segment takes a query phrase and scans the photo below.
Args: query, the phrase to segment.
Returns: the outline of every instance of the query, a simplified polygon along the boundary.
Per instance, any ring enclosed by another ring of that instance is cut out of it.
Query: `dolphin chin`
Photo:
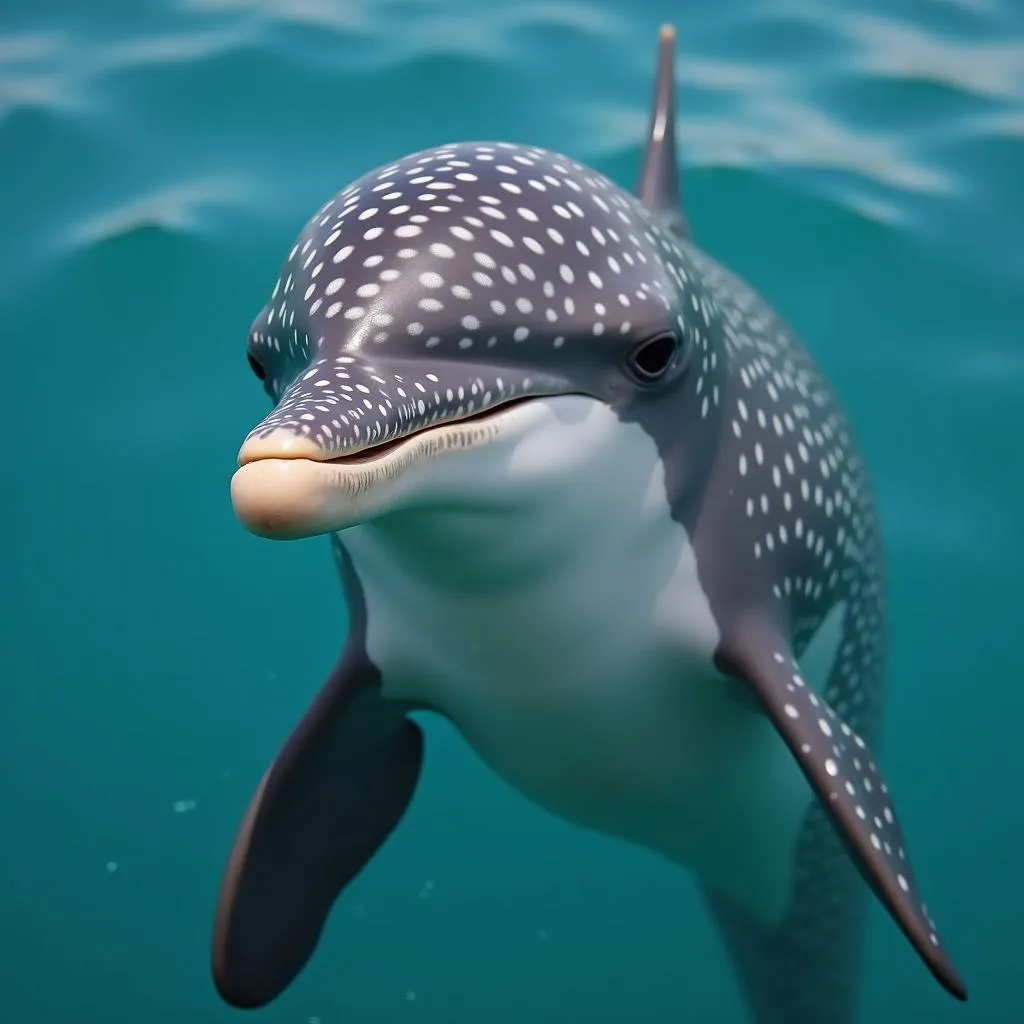
[[[317,449],[286,430],[248,441],[239,452],[239,468],[231,479],[231,498],[236,517],[249,532],[270,540],[295,540],[337,532],[410,506],[428,495],[430,463],[523,434],[537,417],[536,399],[520,398],[479,414],[429,427],[412,434],[335,459],[316,458]]]
[[[343,508],[333,508],[331,499],[338,491],[330,465],[303,458],[268,458],[248,463],[237,470],[231,481],[231,496],[235,514],[244,527],[256,536],[277,540],[301,539],[330,532],[336,519],[350,518]]]

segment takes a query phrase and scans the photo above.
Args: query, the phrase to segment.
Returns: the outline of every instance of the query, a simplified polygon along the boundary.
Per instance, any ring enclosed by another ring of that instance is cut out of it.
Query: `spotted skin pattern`
[[[710,890],[704,892],[736,959],[759,1024],[852,1023],[856,1013],[856,978],[864,920],[863,883],[851,862],[851,852],[863,859],[863,873],[943,982],[958,994],[963,987],[941,947],[936,927],[919,895],[887,787],[868,748],[877,739],[882,709],[887,623],[883,558],[873,490],[844,412],[807,349],[754,291],[708,256],[683,241],[690,273],[702,282],[708,303],[720,314],[719,344],[699,356],[712,408],[720,408],[718,450],[700,502],[689,506],[677,484],[675,514],[692,532],[701,573],[724,636],[716,659],[723,671],[749,680],[767,713],[801,765],[821,801],[811,807],[797,847],[790,909],[783,927],[764,929]],[[841,643],[823,692],[817,695],[804,681],[797,662],[825,618],[838,604],[845,608]],[[648,416],[648,430],[667,441],[673,429]],[[672,458],[666,442],[666,471],[671,477]],[[841,825],[845,843],[837,834],[831,820]]]
[[[415,154],[361,178],[318,211],[291,252],[270,301],[251,329],[250,354],[267,372],[268,392],[278,405],[254,433],[288,429],[309,437],[333,456],[402,437],[444,420],[480,413],[517,397],[564,392],[568,373],[579,388],[615,400],[614,381],[605,379],[609,352],[623,352],[658,329],[675,327],[696,347],[705,348],[712,313],[678,240],[639,203],[607,178],[560,154],[504,143],[462,143]],[[326,339],[343,329],[357,355],[335,352]],[[678,309],[679,292],[691,303],[687,314]]]
[[[720,634],[714,665],[744,683],[791,752],[816,795],[795,845],[790,903],[781,923],[761,924],[709,888],[704,894],[728,944],[757,1024],[853,1024],[866,903],[862,875],[940,982],[959,999],[966,993],[918,890],[899,823],[871,746],[879,736],[886,648],[885,578],[873,491],[844,412],[807,350],[757,294],[693,243],[680,203],[674,144],[670,52],[664,38],[640,199],[570,157],[538,148],[502,142],[457,143],[423,151],[368,173],[323,205],[305,226],[249,336],[248,355],[275,407],[249,439],[288,433],[312,442],[323,461],[380,449],[439,424],[458,421],[523,398],[577,393],[605,401],[624,423],[638,423],[658,447],[672,517],[691,539],[699,576]],[[265,998],[230,981],[224,950],[240,931],[231,918],[255,843],[244,829],[222,901],[217,985],[235,1005],[259,1005],[291,979],[291,965]],[[800,661],[813,637],[837,608],[842,615],[838,652],[821,693],[807,683]],[[638,345],[667,334],[675,351],[654,389],[624,379],[620,367]],[[332,679],[347,694],[375,689],[380,680],[357,636]],[[309,955],[336,890],[312,912],[295,963]],[[386,835],[405,809],[397,804],[374,828]],[[386,735],[390,719],[374,711],[375,729]],[[419,748],[409,748],[404,761],[419,770]],[[245,829],[261,821],[258,794]],[[395,788],[408,800],[416,774]]]
[[[867,873],[887,906],[909,905],[915,914],[906,924],[918,942],[939,950],[936,928],[917,891],[888,791],[868,747],[877,740],[882,707],[887,623],[883,560],[873,490],[842,409],[807,350],[754,292],[708,257],[698,256],[699,273],[724,315],[723,347],[733,370],[721,459],[725,471],[706,499],[708,533],[697,532],[697,551],[729,550],[723,538],[745,538],[747,558],[741,561],[742,585],[727,572],[713,574],[711,598],[725,621],[733,615],[741,585],[773,612],[777,633],[788,638],[789,646],[772,650],[761,697],[774,724],[803,765],[822,802],[810,808],[794,864],[794,894],[785,927],[766,932],[710,892],[706,895],[734,949],[754,1004],[785,1006],[788,1022],[827,1020],[841,1024],[856,1018],[856,971],[865,916],[861,881],[829,820],[829,810],[843,825],[847,841],[869,864]],[[837,602],[846,607],[841,645],[822,695],[806,687],[796,660]],[[722,661],[732,661],[731,644],[747,642],[767,650],[774,635],[749,640],[741,635],[724,638]],[[808,972],[817,973],[821,985],[808,985]]]

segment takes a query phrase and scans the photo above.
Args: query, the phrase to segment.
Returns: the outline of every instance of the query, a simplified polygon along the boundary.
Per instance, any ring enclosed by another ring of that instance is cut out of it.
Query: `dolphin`
[[[882,711],[887,619],[883,554],[872,486],[844,411],[807,350],[755,291],[695,245],[683,207],[675,141],[674,31],[662,34],[651,118],[637,195],[566,156],[523,144],[472,141],[428,149],[369,172],[324,204],[304,227],[248,337],[248,361],[274,408],[243,440],[231,489],[236,516],[251,533],[272,539],[329,536],[349,611],[348,633],[336,667],[259,784],[231,852],[216,912],[212,956],[215,987],[229,1005],[252,1008],[272,1002],[309,962],[334,902],[400,823],[420,777],[425,737],[409,713],[432,711],[449,719],[488,766],[542,808],[575,824],[650,849],[692,873],[722,934],[756,1024],[851,1024],[869,888],[937,979],[957,999],[967,994],[919,891],[887,784],[873,752]]]

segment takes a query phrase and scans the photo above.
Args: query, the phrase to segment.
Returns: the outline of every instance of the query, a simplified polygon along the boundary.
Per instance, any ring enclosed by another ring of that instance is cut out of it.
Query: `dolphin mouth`
[[[254,450],[240,452],[239,465],[231,480],[231,497],[236,516],[252,534],[275,540],[297,539],[335,532],[377,517],[398,506],[406,492],[406,470],[422,456],[425,461],[447,449],[463,449],[489,443],[500,429],[491,422],[474,428],[476,421],[495,421],[507,416],[516,419],[517,408],[539,396],[519,396],[472,414],[435,422],[406,434],[340,457],[329,458],[302,435],[291,435]]]
[[[355,465],[372,462],[392,453],[404,445],[433,430],[458,424],[465,424],[488,419],[503,413],[518,405],[531,400],[534,396],[520,396],[469,415],[448,420],[437,421],[406,434],[365,448],[357,452],[328,459],[320,460],[325,465]]]

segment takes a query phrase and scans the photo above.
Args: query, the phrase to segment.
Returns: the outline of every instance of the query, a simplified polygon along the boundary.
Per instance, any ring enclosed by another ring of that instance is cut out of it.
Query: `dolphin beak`
[[[297,539],[336,531],[378,517],[406,499],[416,479],[423,488],[422,464],[452,451],[489,442],[499,428],[469,422],[500,417],[506,425],[522,401],[544,393],[561,394],[567,390],[566,383],[555,377],[476,367],[452,367],[450,384],[431,369],[419,369],[412,364],[386,368],[347,362],[336,392],[327,387],[314,389],[302,379],[286,391],[269,417],[247,435],[237,455],[238,467],[230,485],[236,518],[253,534],[271,539]],[[446,431],[463,432],[458,445],[446,447],[437,438]],[[329,383],[336,368],[324,371],[324,381]],[[342,400],[357,392],[358,404]]]

